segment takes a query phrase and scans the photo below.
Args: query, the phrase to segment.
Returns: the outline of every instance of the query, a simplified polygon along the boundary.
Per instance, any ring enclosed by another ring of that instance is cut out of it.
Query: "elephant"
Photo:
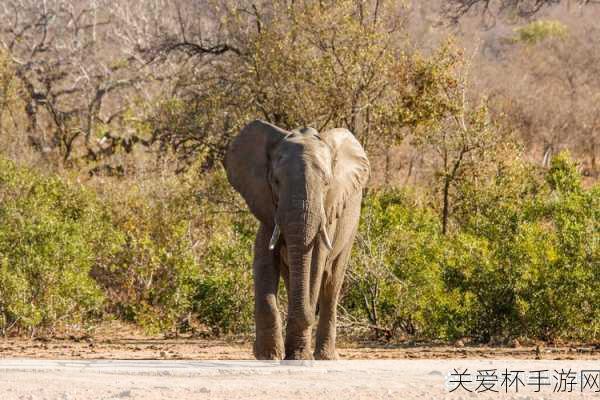
[[[253,353],[257,359],[318,360],[337,359],[336,342],[336,321],[337,305],[347,265],[359,223],[363,190],[370,176],[370,164],[362,146],[350,131],[341,127],[321,132],[309,127],[288,131],[261,120],[255,120],[244,127],[232,141],[227,150],[224,164],[229,182],[242,196],[250,210],[260,223],[254,245],[253,273],[255,302],[254,309],[256,334]],[[277,305],[278,282],[282,276],[288,296],[287,323],[284,342],[281,321]],[[318,314],[315,350],[311,352],[312,329]]]

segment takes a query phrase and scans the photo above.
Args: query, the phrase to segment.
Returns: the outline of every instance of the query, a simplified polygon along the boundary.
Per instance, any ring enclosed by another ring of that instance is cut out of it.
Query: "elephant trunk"
[[[285,347],[292,350],[295,354],[286,354],[286,358],[306,357],[310,340],[310,329],[314,322],[327,257],[331,248],[331,243],[326,228],[327,220],[325,216],[324,197],[323,193],[314,189],[309,191],[306,181],[299,179],[293,185],[297,191],[281,191],[282,195],[278,197],[274,228],[269,247],[274,250],[281,235],[285,244],[289,272],[288,277],[288,321]]]
[[[282,232],[284,236],[288,253],[289,271],[289,314],[290,322],[300,330],[308,329],[312,324],[316,313],[316,309],[323,272],[326,242],[320,239],[324,224],[322,211],[322,205],[319,201],[318,207],[304,208],[300,213],[296,213],[295,217],[288,216],[282,226]]]
[[[302,332],[309,328],[313,323],[314,317],[311,295],[313,291],[311,286],[312,276],[311,270],[312,262],[312,254],[313,248],[307,248],[302,245],[288,245],[289,277],[288,310],[289,329],[296,332]]]
[[[295,240],[301,239],[302,244],[307,247],[314,244],[319,245],[318,241],[316,237],[317,233],[320,233],[324,244],[328,251],[332,251],[332,243],[327,228],[328,219],[324,207],[323,201],[320,200],[319,213],[317,214],[305,209],[298,211],[293,210],[280,213],[278,218],[276,218],[271,238],[269,244],[269,249],[274,250],[281,236],[281,226],[279,221],[284,220],[288,228],[288,231],[295,236]],[[301,214],[298,219],[297,214]],[[317,243],[314,243],[316,239]]]

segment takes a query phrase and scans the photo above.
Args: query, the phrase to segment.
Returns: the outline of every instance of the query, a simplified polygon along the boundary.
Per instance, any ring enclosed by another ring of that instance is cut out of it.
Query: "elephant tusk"
[[[277,243],[279,239],[280,233],[280,229],[278,224],[275,224],[274,230],[273,231],[272,236],[269,243],[269,250],[274,250]]]
[[[328,220],[324,205],[322,204],[321,212],[322,212],[321,230],[323,234],[323,238],[326,246],[329,251],[333,250],[332,249],[332,245],[327,232],[326,225]]]
[[[322,223],[321,228],[325,244],[328,250],[331,251],[332,249],[332,245],[330,240],[324,223],[323,225]]]

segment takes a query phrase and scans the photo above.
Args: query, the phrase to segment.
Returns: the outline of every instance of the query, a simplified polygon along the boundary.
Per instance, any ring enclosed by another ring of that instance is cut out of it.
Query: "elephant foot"
[[[271,360],[278,361],[282,359],[282,357],[280,354],[274,353],[258,353],[254,355],[257,360]]]
[[[316,352],[315,350],[314,358],[317,360],[338,360],[339,356],[336,350],[317,350]]]
[[[281,360],[283,357],[283,352],[282,348],[276,346],[274,347],[264,347],[260,348],[255,343],[254,350],[254,355],[257,360]]]
[[[282,353],[280,352],[274,351],[272,352],[255,352],[254,354],[256,359],[259,360],[281,360],[282,358]]]
[[[286,353],[285,360],[314,360],[313,355],[309,350],[297,349],[299,350],[295,350],[287,352]]]

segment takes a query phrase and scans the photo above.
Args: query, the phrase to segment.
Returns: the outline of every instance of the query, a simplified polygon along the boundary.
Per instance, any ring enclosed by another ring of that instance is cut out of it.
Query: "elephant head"
[[[261,120],[256,120],[244,127],[232,143],[227,154],[225,164],[228,178],[233,187],[242,195],[252,213],[262,222],[273,229],[275,240],[282,229],[285,234],[302,234],[302,244],[306,246],[313,242],[318,231],[323,233],[323,240],[330,247],[331,241],[325,228],[327,221],[337,217],[343,208],[348,195],[362,189],[369,177],[369,162],[361,146],[351,133],[344,129],[335,129],[319,134],[313,127],[287,131]]]
[[[361,191],[369,177],[369,162],[360,144],[347,129],[335,129],[319,134],[313,127],[287,131],[263,121],[257,120],[245,126],[231,144],[227,154],[225,164],[229,181],[245,200],[252,213],[273,233],[269,247],[274,251],[278,241],[283,241],[287,250],[290,273],[290,295],[309,300],[314,305],[315,286],[320,279],[315,280],[315,259],[332,250],[333,233],[328,231],[329,224],[340,215],[349,196]]]

